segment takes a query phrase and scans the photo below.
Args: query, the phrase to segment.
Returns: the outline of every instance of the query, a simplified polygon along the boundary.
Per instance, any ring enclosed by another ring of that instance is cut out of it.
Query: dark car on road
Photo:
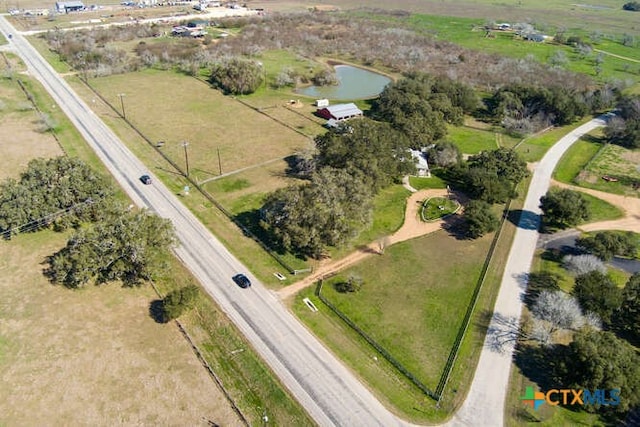
[[[150,185],[152,182],[152,180],[150,176],[148,175],[143,175],[140,177],[140,181],[146,185]]]
[[[236,284],[242,288],[247,288],[251,286],[251,281],[243,274],[238,274],[234,276],[233,275],[233,280]]]

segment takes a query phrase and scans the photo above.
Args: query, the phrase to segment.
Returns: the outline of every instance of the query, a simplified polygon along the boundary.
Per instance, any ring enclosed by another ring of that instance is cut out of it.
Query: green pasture
[[[400,228],[403,224],[406,205],[406,200],[411,193],[401,185],[397,184],[381,190],[374,198],[373,203],[373,213],[371,226],[360,233],[351,244],[341,248],[332,248],[331,254],[332,258],[337,259],[348,254],[358,247],[366,245],[391,234]]]
[[[460,205],[454,201],[444,197],[433,197],[424,201],[421,212],[421,217],[423,221],[434,221],[451,214],[457,211]]]
[[[627,28],[616,28],[615,31],[621,36],[611,37],[594,44],[594,48],[632,59],[631,61],[609,56],[604,56],[600,74],[596,75],[595,62],[597,52],[592,52],[589,56],[582,58],[578,55],[573,47],[554,43],[550,40],[540,43],[523,40],[510,31],[492,31],[491,37],[487,37],[486,31],[482,28],[488,21],[502,22],[497,16],[492,19],[477,19],[446,16],[416,14],[406,19],[411,27],[442,40],[448,41],[470,49],[517,58],[525,58],[531,56],[541,63],[547,63],[556,51],[563,51],[569,61],[562,67],[571,71],[583,73],[604,81],[614,78],[622,79],[629,78],[637,80],[640,73],[640,64],[632,60],[638,57],[637,41],[635,46],[623,46],[621,34],[633,32],[633,25]],[[573,34],[572,29],[566,30],[566,23],[558,26],[549,26],[534,21],[534,29],[553,37],[559,29],[565,29],[565,35],[569,36]],[[590,42],[584,35],[584,31],[578,31],[574,33],[582,35],[585,41]],[[509,23],[529,22],[524,18],[520,21],[512,21]],[[620,13],[621,18],[633,14]],[[604,26],[601,31],[609,31]],[[592,26],[592,31],[599,28]],[[581,23],[577,29],[585,24]]]
[[[417,190],[428,189],[444,189],[447,187],[447,183],[443,179],[436,175],[437,172],[432,171],[431,176],[429,177],[419,177],[413,176],[409,177],[409,182],[412,187]]]
[[[286,161],[279,159],[277,161],[243,170],[218,179],[213,180],[203,184],[203,188],[208,192],[229,211],[235,215],[262,207],[264,198],[269,194],[280,188],[295,184],[298,180],[288,177],[284,172],[287,167]]]
[[[591,218],[584,223],[613,220],[622,218],[624,215],[623,211],[619,208],[601,199],[585,193],[581,193],[588,203],[591,214]]]
[[[467,154],[477,154],[482,151],[493,150],[499,147],[499,138],[498,133],[486,130],[462,126],[447,126],[448,135],[447,135],[446,139],[456,144],[462,153]]]
[[[491,236],[474,241],[459,240],[443,231],[388,247],[384,255],[369,258],[325,282],[322,294],[373,338],[432,390],[436,387],[466,310],[491,241]],[[444,415],[435,408],[435,402],[420,393],[418,389],[399,379],[388,381],[398,375],[382,361],[382,357],[362,346],[354,337],[348,338],[341,332],[342,326],[316,298],[312,297],[320,312],[311,314],[306,307],[298,303],[293,307],[297,314],[317,334],[372,386],[383,400],[389,401],[412,420],[433,420]],[[356,293],[342,294],[336,291],[333,284],[347,279],[351,274],[363,278],[363,288]]]
[[[580,173],[602,147],[602,143],[590,136],[586,136],[575,142],[563,155],[554,172],[554,178],[561,182],[569,184],[575,184]]]

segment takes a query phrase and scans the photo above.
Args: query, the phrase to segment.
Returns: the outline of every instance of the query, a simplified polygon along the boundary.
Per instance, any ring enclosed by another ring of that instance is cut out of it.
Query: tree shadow
[[[544,347],[536,345],[530,345],[522,343],[517,344],[514,354],[514,362],[522,374],[531,381],[535,383],[543,390],[548,390],[554,387],[554,378],[553,367],[556,363],[556,350],[550,347]]]
[[[155,300],[150,303],[149,308],[149,314],[152,319],[157,323],[164,324],[169,322],[164,313],[163,304],[163,300]]]
[[[517,210],[510,210],[507,214],[507,220],[518,227],[527,230],[538,230],[540,226],[541,221],[540,219],[540,215],[530,211],[526,210],[515,209]]]
[[[466,223],[461,215],[450,215],[442,218],[442,227],[449,235],[457,240],[473,240],[469,235],[468,229]]]
[[[374,248],[367,245],[358,245],[356,249],[360,252],[364,253],[373,254],[380,254],[380,251]]]
[[[491,317],[491,320],[486,330],[486,335],[485,346],[489,348],[492,351],[501,354],[506,353],[514,349],[520,335],[520,327],[519,320],[514,316],[506,316],[496,311]]]

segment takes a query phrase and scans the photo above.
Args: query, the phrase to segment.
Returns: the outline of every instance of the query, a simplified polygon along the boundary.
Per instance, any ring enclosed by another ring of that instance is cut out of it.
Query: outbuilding
[[[422,177],[429,177],[431,176],[429,167],[425,153],[419,150],[410,149],[411,155],[415,162],[416,168],[417,176]]]
[[[348,103],[344,104],[337,104],[332,106],[328,106],[317,110],[317,114],[322,117],[328,120],[333,119],[337,121],[341,121],[349,119],[355,117],[362,116],[363,112],[353,103]]]
[[[74,0],[69,1],[59,2],[55,2],[55,8],[58,13],[66,13],[84,10],[85,6],[82,1]]]

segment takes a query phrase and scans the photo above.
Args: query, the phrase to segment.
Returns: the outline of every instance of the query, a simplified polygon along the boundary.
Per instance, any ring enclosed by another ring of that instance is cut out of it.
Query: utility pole
[[[185,158],[186,170],[186,176],[189,177],[190,171],[189,173],[189,168],[188,153],[187,148],[189,144],[186,141],[182,143],[182,145],[184,149]]]
[[[124,93],[120,93],[117,95],[120,99],[122,115],[123,119],[127,120],[126,119],[126,115],[125,108],[124,104],[123,99],[125,95]]]

